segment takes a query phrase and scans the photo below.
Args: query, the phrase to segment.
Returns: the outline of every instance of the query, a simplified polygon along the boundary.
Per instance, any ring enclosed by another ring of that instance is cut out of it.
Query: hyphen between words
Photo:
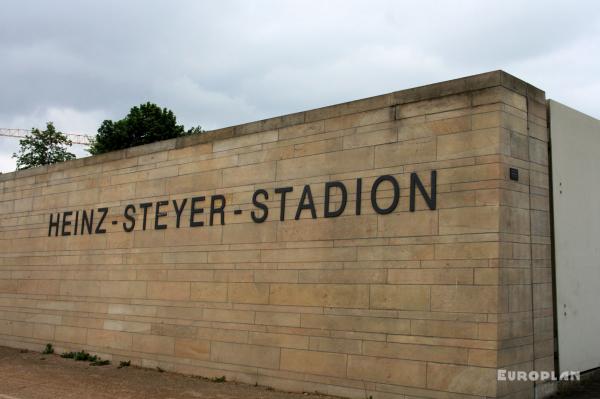
[[[198,220],[206,209],[201,205],[207,201],[208,225],[225,224],[225,214],[226,200],[223,194],[214,194],[208,199],[204,196],[196,196],[189,198],[156,201],[125,205],[122,216],[127,220],[120,224],[125,232],[132,232],[139,222],[142,230],[150,229],[161,230],[171,227],[200,227],[205,225],[204,221]],[[107,221],[108,206],[95,209],[67,211],[50,214],[48,230],[48,236],[63,236],[107,233],[107,224],[118,225],[118,220]],[[325,218],[335,218],[345,213],[361,214],[363,203],[363,179],[358,177],[355,181],[355,204],[352,210],[347,209],[348,190],[345,184],[339,181],[324,182],[324,201],[321,216]],[[256,189],[251,197],[254,208],[250,213],[251,220],[255,223],[261,223],[278,216],[280,221],[286,220],[287,194],[293,192],[293,186],[274,188],[272,198],[266,189]],[[370,204],[376,213],[383,215],[391,213],[397,208],[400,200],[400,185],[393,175],[384,175],[377,178],[373,183],[370,190]],[[415,212],[417,189],[430,210],[436,210],[436,179],[437,173],[434,169],[430,176],[430,191],[428,192],[416,172],[410,174],[409,211]],[[298,220],[304,212],[309,212],[313,219],[319,218],[310,185],[304,185],[293,219]],[[272,216],[266,203],[270,198],[279,200],[279,215]],[[377,198],[378,191],[392,188],[392,198]],[[175,212],[175,226],[169,226],[164,220],[168,215],[169,210]],[[340,200],[335,205],[331,203],[331,195],[340,195]],[[154,213],[153,224],[148,222],[148,215]],[[239,216],[243,210],[237,209],[233,213]],[[189,210],[189,216],[182,217],[185,210]]]

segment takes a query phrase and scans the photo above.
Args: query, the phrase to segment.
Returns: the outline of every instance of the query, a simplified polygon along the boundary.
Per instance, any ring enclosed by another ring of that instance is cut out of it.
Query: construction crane
[[[31,130],[26,129],[12,128],[0,128],[0,136],[22,138],[31,133]],[[90,140],[93,136],[81,134],[68,133],[64,135],[75,144],[88,145],[90,144]]]

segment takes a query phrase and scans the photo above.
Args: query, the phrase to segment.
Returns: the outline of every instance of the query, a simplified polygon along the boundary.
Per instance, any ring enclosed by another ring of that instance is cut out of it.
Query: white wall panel
[[[570,370],[584,371],[600,366],[600,121],[574,110],[554,101],[550,100],[551,149],[554,210],[557,315],[559,355],[559,367],[561,371]]]

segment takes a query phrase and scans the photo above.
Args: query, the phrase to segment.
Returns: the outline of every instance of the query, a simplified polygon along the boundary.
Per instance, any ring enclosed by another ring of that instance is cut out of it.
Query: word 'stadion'
[[[214,194],[208,199],[204,196],[160,201],[126,205],[122,214],[125,220],[121,225],[124,232],[132,232],[140,222],[142,231],[150,228],[161,230],[171,227],[200,227],[205,225],[204,221],[198,220],[206,209],[201,204],[208,202],[208,225],[225,225],[226,197],[221,194]],[[65,236],[91,234],[103,234],[107,232],[109,207],[103,207],[95,209],[68,211],[49,215],[48,236]],[[348,190],[345,184],[339,181],[324,182],[324,202],[321,217],[332,218],[351,212],[355,215],[361,214],[363,204],[362,177],[355,180],[355,205],[353,210],[347,209],[348,197]],[[377,178],[371,186],[369,202],[376,213],[383,215],[391,213],[397,208],[400,200],[400,185],[393,175],[384,175]],[[437,173],[434,169],[430,176],[431,187],[429,194],[416,172],[410,174],[409,210],[414,213],[416,206],[417,189],[430,210],[436,210],[436,181]],[[268,191],[264,189],[256,189],[251,197],[254,208],[250,213],[250,218],[255,223],[262,223],[273,217],[266,202],[271,198]],[[298,220],[305,211],[310,213],[311,219],[319,218],[310,185],[304,185],[293,219]],[[273,193],[275,199],[279,199],[279,212],[277,216],[280,221],[286,221],[287,194],[293,192],[292,186],[274,188]],[[386,186],[392,189],[391,199],[377,199],[377,192]],[[164,222],[170,208],[175,214],[175,225],[171,226]],[[334,208],[331,199],[332,195],[339,195],[340,199]],[[154,224],[149,226],[148,215],[154,213]],[[242,215],[242,210],[236,209],[233,214]],[[118,220],[111,220],[109,224],[118,225]],[[183,217],[184,211],[189,210],[189,216]]]

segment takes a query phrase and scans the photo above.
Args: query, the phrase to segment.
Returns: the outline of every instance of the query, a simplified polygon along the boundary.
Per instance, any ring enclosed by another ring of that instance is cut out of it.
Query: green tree
[[[178,137],[191,133],[185,131],[183,125],[178,125],[176,118],[173,112],[165,108],[161,108],[155,104],[148,102],[138,106],[134,106],[126,117],[115,122],[108,120],[103,121],[96,136],[92,141],[88,152],[94,155],[135,146]],[[199,128],[194,133],[201,131]]]
[[[203,130],[201,126],[198,125],[187,130],[184,134],[186,135],[190,135],[203,133],[206,131],[204,130]]]
[[[72,143],[62,132],[56,130],[52,122],[47,122],[46,129],[42,131],[36,128],[31,129],[31,134],[26,135],[25,138],[21,139],[19,153],[13,153],[13,158],[17,158],[17,169],[25,169],[38,166],[61,162],[75,158],[74,154],[67,151],[67,147],[71,147]]]

